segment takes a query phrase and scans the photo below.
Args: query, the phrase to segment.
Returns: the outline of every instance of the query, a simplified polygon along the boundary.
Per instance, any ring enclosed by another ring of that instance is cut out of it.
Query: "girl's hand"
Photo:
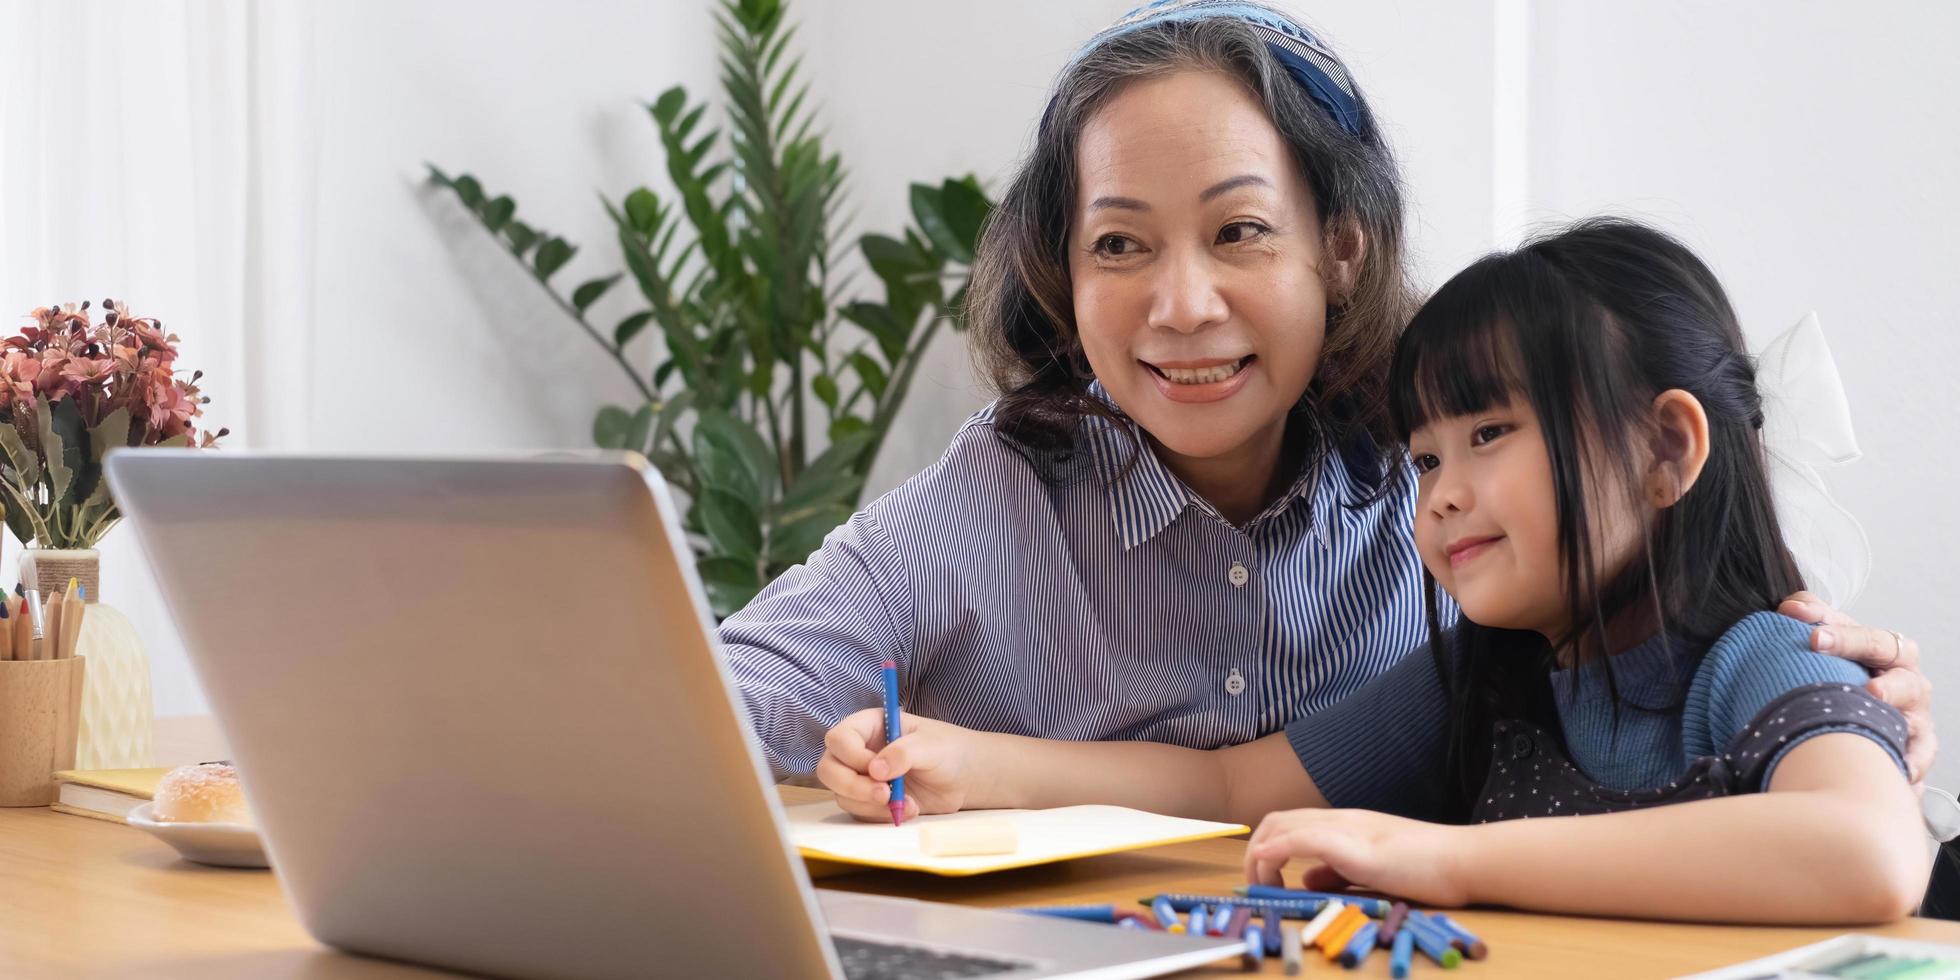
[[[1305,869],[1302,886],[1313,890],[1337,890],[1350,885],[1398,896],[1427,905],[1458,906],[1468,903],[1467,890],[1456,871],[1456,855],[1463,845],[1462,828],[1411,820],[1370,811],[1304,809],[1272,813],[1263,819],[1249,841],[1245,863],[1248,882],[1284,886],[1282,870],[1291,859],[1323,862]]]
[[[825,753],[814,771],[820,782],[834,793],[840,807],[855,817],[868,822],[890,822],[888,779],[905,776],[904,817],[959,811],[970,794],[970,763],[979,749],[979,734],[958,726],[901,712],[901,738],[890,745],[885,744],[883,709],[866,709],[845,717],[825,735]]]
[[[1793,594],[1780,605],[1778,612],[1806,623],[1822,623],[1812,632],[1812,650],[1855,661],[1874,675],[1866,686],[1871,694],[1904,714],[1908,735],[1905,759],[1914,788],[1923,790],[1923,781],[1936,756],[1938,741],[1930,711],[1930,683],[1920,670],[1919,648],[1914,640],[1887,630],[1859,625],[1854,619],[1823,603],[1816,595],[1806,591]]]

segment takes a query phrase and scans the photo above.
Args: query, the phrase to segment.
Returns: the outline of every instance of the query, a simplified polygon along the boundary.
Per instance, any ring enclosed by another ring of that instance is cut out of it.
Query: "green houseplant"
[[[722,0],[718,14],[726,131],[703,125],[710,107],[671,87],[646,107],[660,138],[676,201],[643,186],[603,203],[614,227],[624,270],[567,286],[554,278],[579,251],[575,244],[519,219],[511,196],[489,194],[474,176],[429,167],[431,182],[449,191],[629,378],[644,401],[600,408],[592,432],[597,445],[643,452],[686,497],[700,572],[719,615],[736,610],[778,573],[804,558],[855,509],[867,474],[907,393],[919,360],[943,323],[962,330],[962,302],[978,236],[992,205],[972,176],[910,187],[913,225],[896,237],[866,234],[856,244],[883,289],[883,300],[845,298],[835,270],[845,256],[836,239],[845,170],[814,125],[782,0]],[[608,329],[589,316],[593,304],[625,278],[644,306]],[[650,372],[636,366],[627,349],[642,333],[657,337],[660,354]]]

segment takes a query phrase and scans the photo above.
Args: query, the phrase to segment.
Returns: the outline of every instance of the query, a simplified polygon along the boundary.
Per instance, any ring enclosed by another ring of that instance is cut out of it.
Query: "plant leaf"
[[[41,469],[37,456],[27,448],[18,431],[12,423],[0,423],[0,448],[4,448],[7,461],[14,471],[21,486],[31,487],[39,483],[41,478]]]
[[[944,253],[963,263],[972,262],[971,245],[960,240],[949,223],[943,209],[940,189],[923,183],[913,183],[910,189],[910,204],[915,221],[931,243]]]
[[[761,496],[760,483],[756,475],[742,460],[740,451],[733,443],[711,431],[709,426],[698,420],[693,435],[693,462],[702,479],[704,487],[725,491],[747,501],[757,501]]]
[[[503,229],[503,233],[510,242],[512,250],[521,257],[527,251],[535,244],[538,238],[538,233],[527,225],[519,221],[512,221]]]
[[[493,233],[501,230],[512,219],[516,207],[513,199],[508,196],[501,196],[485,203],[477,210],[484,225]]]
[[[827,503],[852,504],[869,467],[863,463],[862,456],[873,440],[873,435],[867,428],[834,436],[830,446],[798,474],[776,510],[776,519],[780,522],[800,520],[807,509]],[[863,423],[854,416],[846,416],[838,422],[848,419]]]
[[[51,541],[49,531],[34,503],[29,498],[34,495],[31,486],[24,489],[7,480],[0,480],[0,490],[9,499],[6,507],[8,527],[15,531],[17,538],[24,543],[38,540],[44,546],[52,546],[56,543]],[[25,535],[21,533],[17,520],[17,516],[25,521],[27,528]]]
[[[653,117],[663,125],[671,125],[686,101],[686,93],[683,86],[676,85],[664,91],[649,108]]]
[[[648,310],[631,315],[620,322],[615,329],[614,336],[616,345],[623,348],[626,344],[639,334],[654,315],[653,311]]]
[[[472,176],[466,173],[458,176],[448,183],[451,188],[465,204],[474,210],[483,203],[484,198],[480,183]]]
[[[992,210],[992,204],[980,188],[976,179],[970,175],[966,178],[945,180],[940,189],[940,212],[953,240],[960,245],[960,249],[947,253],[961,262],[970,265],[977,250],[978,239],[986,221]]]
[[[850,364],[855,368],[874,399],[882,398],[887,385],[887,376],[875,359],[860,351],[852,353],[849,357]]]
[[[631,226],[643,235],[651,235],[658,226],[662,216],[662,206],[657,196],[642,186],[630,192],[623,201],[623,207]]]
[[[619,406],[607,405],[600,409],[595,417],[593,425],[593,438],[595,445],[602,448],[615,449],[625,447],[627,432],[631,424],[632,416]]]
[[[678,424],[681,418],[692,408],[697,396],[693,390],[682,390],[664,401],[660,408],[660,416],[653,437],[656,444],[665,441],[668,435]]]
[[[24,543],[36,541],[37,531],[30,513],[24,506],[0,502],[0,511],[4,511],[6,527],[13,533],[17,540]],[[5,481],[0,479],[0,486],[4,486],[10,497],[18,497],[18,491]]]
[[[91,453],[94,459],[99,463],[109,449],[128,446],[131,426],[131,418],[127,407],[119,407],[103,419],[89,434]]]
[[[724,412],[704,411],[697,416],[695,434],[696,451],[698,455],[704,440],[716,445],[735,460],[748,474],[750,485],[758,491],[757,498],[772,498],[778,488],[776,456],[754,428]]]
[[[576,252],[576,248],[562,238],[552,237],[539,246],[532,264],[541,278],[547,279],[566,264]]]
[[[653,402],[647,402],[633,414],[627,428],[623,444],[624,448],[643,454],[649,451],[649,440],[658,413],[658,405]]]
[[[832,423],[828,431],[833,446],[850,436],[869,431],[870,425],[865,419],[855,416],[841,416]]]
[[[851,507],[835,504],[829,504],[811,510],[799,519],[772,529],[768,545],[770,563],[801,563],[820,547],[826,535],[851,518],[853,511]]]
[[[717,554],[704,555],[697,560],[696,567],[708,595],[715,615],[724,617],[740,610],[761,590],[762,583],[753,560],[748,561]]]
[[[52,408],[46,398],[40,398],[36,413],[39,435],[50,494],[49,499],[51,505],[63,501],[67,496],[73,484],[74,468],[70,465],[69,458],[71,451],[79,455],[79,445],[71,449],[66,446],[57,432]]]
[[[572,296],[572,302],[575,308],[582,313],[616,283],[622,278],[623,274],[615,274],[607,277],[591,280],[577,287]]]
[[[865,329],[875,340],[889,363],[895,364],[903,356],[911,330],[908,323],[900,320],[888,306],[872,302],[860,301],[847,304],[838,311],[849,321]]]
[[[762,544],[762,531],[755,512],[748,502],[729,492],[709,486],[704,488],[700,497],[702,521],[707,535],[717,550],[736,558],[752,560],[759,554]]]

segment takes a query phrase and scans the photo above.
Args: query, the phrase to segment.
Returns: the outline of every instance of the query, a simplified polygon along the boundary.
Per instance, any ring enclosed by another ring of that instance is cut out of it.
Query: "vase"
[[[100,600],[99,552],[93,549],[66,550],[29,548],[22,553],[20,581],[40,591],[44,601],[76,580],[83,588],[86,608],[74,653],[87,659],[75,760],[77,770],[143,768],[153,766],[153,704],[149,662],[137,631],[123,614]]]

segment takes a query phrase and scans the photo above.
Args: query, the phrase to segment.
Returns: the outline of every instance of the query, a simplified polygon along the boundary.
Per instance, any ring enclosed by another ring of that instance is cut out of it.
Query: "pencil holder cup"
[[[86,664],[81,656],[55,660],[25,661],[0,661],[0,807],[46,806],[53,803],[57,792],[52,773],[74,767]]]

